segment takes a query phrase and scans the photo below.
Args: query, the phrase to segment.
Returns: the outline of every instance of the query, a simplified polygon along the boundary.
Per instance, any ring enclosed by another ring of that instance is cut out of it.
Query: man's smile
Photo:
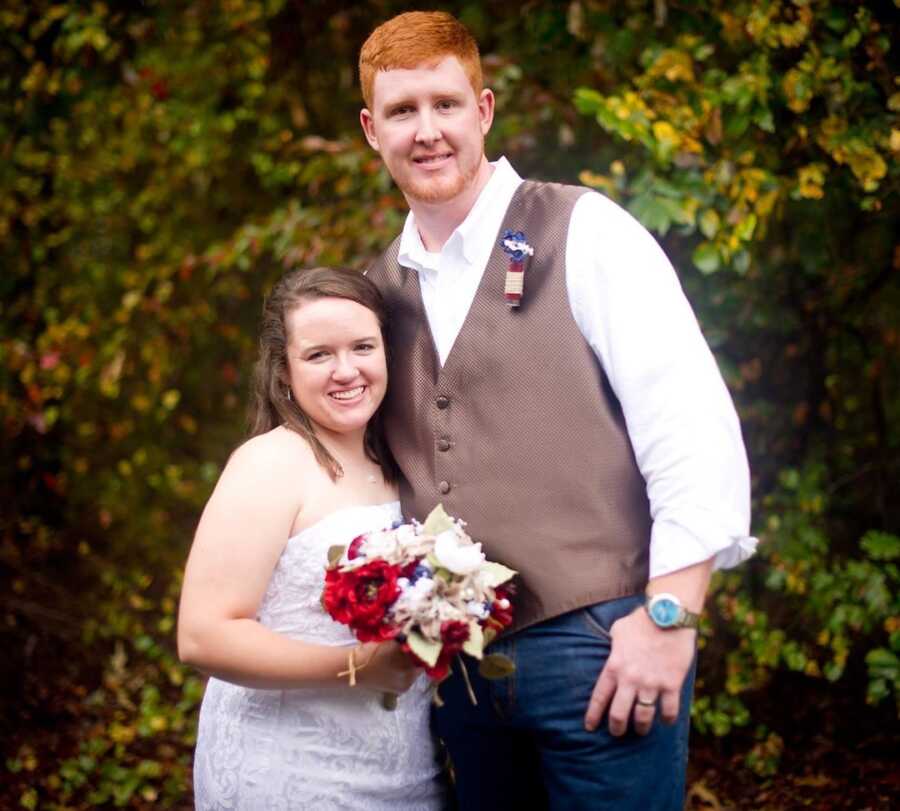
[[[422,166],[436,166],[449,159],[452,158],[453,152],[443,152],[430,155],[418,156],[414,156],[412,159],[415,164]]]

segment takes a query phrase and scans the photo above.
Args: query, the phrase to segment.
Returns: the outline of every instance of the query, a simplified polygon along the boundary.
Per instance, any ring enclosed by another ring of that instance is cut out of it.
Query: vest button
[[[445,409],[449,407],[450,400],[447,396],[442,395],[436,398],[436,404],[439,409]]]
[[[437,445],[438,450],[443,452],[449,450],[451,446],[451,444],[449,440],[443,437],[438,440]]]
[[[451,486],[449,482],[445,481],[441,481],[438,486],[439,491],[443,494],[447,494],[451,490]]]

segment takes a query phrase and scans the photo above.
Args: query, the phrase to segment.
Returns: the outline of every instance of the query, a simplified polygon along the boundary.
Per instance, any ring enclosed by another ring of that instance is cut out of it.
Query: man
[[[615,203],[584,189],[523,181],[504,159],[489,164],[482,148],[494,115],[494,94],[483,87],[478,49],[468,31],[449,14],[414,12],[397,16],[374,31],[361,49],[362,128],[411,206],[403,233],[368,272],[389,301],[394,348],[385,421],[389,442],[406,480],[401,490],[404,513],[420,519],[438,502],[466,523],[490,557],[520,571],[514,630],[491,647],[513,658],[517,669],[510,679],[488,682],[471,671],[478,703],[470,704],[458,672],[442,685],[437,727],[451,752],[461,808],[681,809],[697,621],[713,567],[734,565],[751,554],[748,471],[737,419],[730,398],[669,262],[650,235]]]

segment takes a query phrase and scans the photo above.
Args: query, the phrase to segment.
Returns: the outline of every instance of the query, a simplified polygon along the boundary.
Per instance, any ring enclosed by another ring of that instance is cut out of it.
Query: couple
[[[275,288],[266,303],[258,363],[253,437],[232,455],[201,520],[187,566],[179,622],[181,657],[213,675],[203,701],[195,764],[195,800],[200,809],[439,809],[451,804],[432,734],[445,743],[453,766],[453,792],[460,808],[673,809],[682,808],[697,621],[712,568],[734,565],[751,554],[747,461],[731,401],[669,262],[650,235],[617,205],[586,189],[523,181],[504,159],[489,164],[482,148],[493,119],[494,95],[483,87],[478,49],[468,30],[446,13],[412,12],[395,17],[374,31],[361,49],[362,128],[410,204],[404,231],[364,276],[323,268],[290,273]],[[427,684],[394,643],[360,645],[357,687],[340,678],[354,641],[347,628],[332,622],[319,606],[327,548],[400,519],[422,518],[439,502],[463,520],[489,557],[519,571],[515,627],[490,647],[516,661],[514,676],[492,683],[473,675],[474,706],[458,672],[440,686],[444,706],[430,714]],[[401,695],[394,713],[381,708],[382,691]]]

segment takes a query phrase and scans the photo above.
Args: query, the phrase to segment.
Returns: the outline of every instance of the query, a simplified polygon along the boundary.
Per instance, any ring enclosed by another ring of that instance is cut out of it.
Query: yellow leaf
[[[136,736],[136,730],[134,726],[124,725],[115,722],[108,728],[108,735],[110,739],[117,743],[130,743]]]
[[[615,190],[615,184],[609,177],[596,174],[587,170],[583,170],[579,175],[579,180],[581,184],[594,188],[610,191]]]
[[[517,572],[501,564],[494,562],[486,562],[479,570],[481,579],[490,587],[495,587],[502,584],[512,578]]]
[[[713,791],[708,788],[701,779],[690,785],[688,792],[688,799],[691,801],[698,801],[709,808],[709,811],[721,811],[722,806],[718,798]],[[690,802],[691,807],[696,807],[696,802]]]
[[[878,152],[858,140],[854,140],[848,148],[847,162],[856,178],[860,181],[866,191],[872,191],[877,187],[880,180],[884,178],[887,172],[887,164]]]
[[[484,638],[482,628],[476,619],[469,620],[469,636],[463,646],[462,650],[469,655],[479,660],[483,658]]]
[[[413,653],[430,667],[433,667],[436,663],[442,647],[441,643],[428,640],[417,631],[410,631],[407,636],[407,642]]]
[[[648,71],[648,75],[656,77],[662,76],[672,82],[683,81],[690,82],[694,81],[693,60],[689,54],[675,49],[664,50]]]
[[[511,673],[515,671],[515,664],[506,656],[502,654],[489,654],[483,658],[479,666],[479,672],[482,677],[490,680],[494,680],[508,677]]]
[[[162,405],[168,410],[174,409],[177,405],[180,399],[180,392],[174,389],[170,389],[163,393],[162,398]]]
[[[665,146],[676,147],[680,144],[682,139],[680,135],[670,123],[665,121],[657,121],[652,126],[652,130],[654,135],[658,141]]]
[[[423,529],[426,534],[433,535],[437,535],[453,527],[454,523],[452,518],[445,511],[442,504],[438,504],[427,517],[423,525]]]
[[[795,68],[793,68],[786,73],[782,83],[782,88],[788,100],[788,105],[793,112],[800,113],[804,112],[808,107],[812,98],[812,94],[808,84],[808,79],[802,72]]]
[[[820,199],[824,196],[823,187],[825,179],[827,167],[821,163],[814,163],[800,168],[798,172],[798,191],[801,197],[809,199]]]
[[[900,152],[900,129],[892,129],[890,137],[890,149],[895,152]]]

